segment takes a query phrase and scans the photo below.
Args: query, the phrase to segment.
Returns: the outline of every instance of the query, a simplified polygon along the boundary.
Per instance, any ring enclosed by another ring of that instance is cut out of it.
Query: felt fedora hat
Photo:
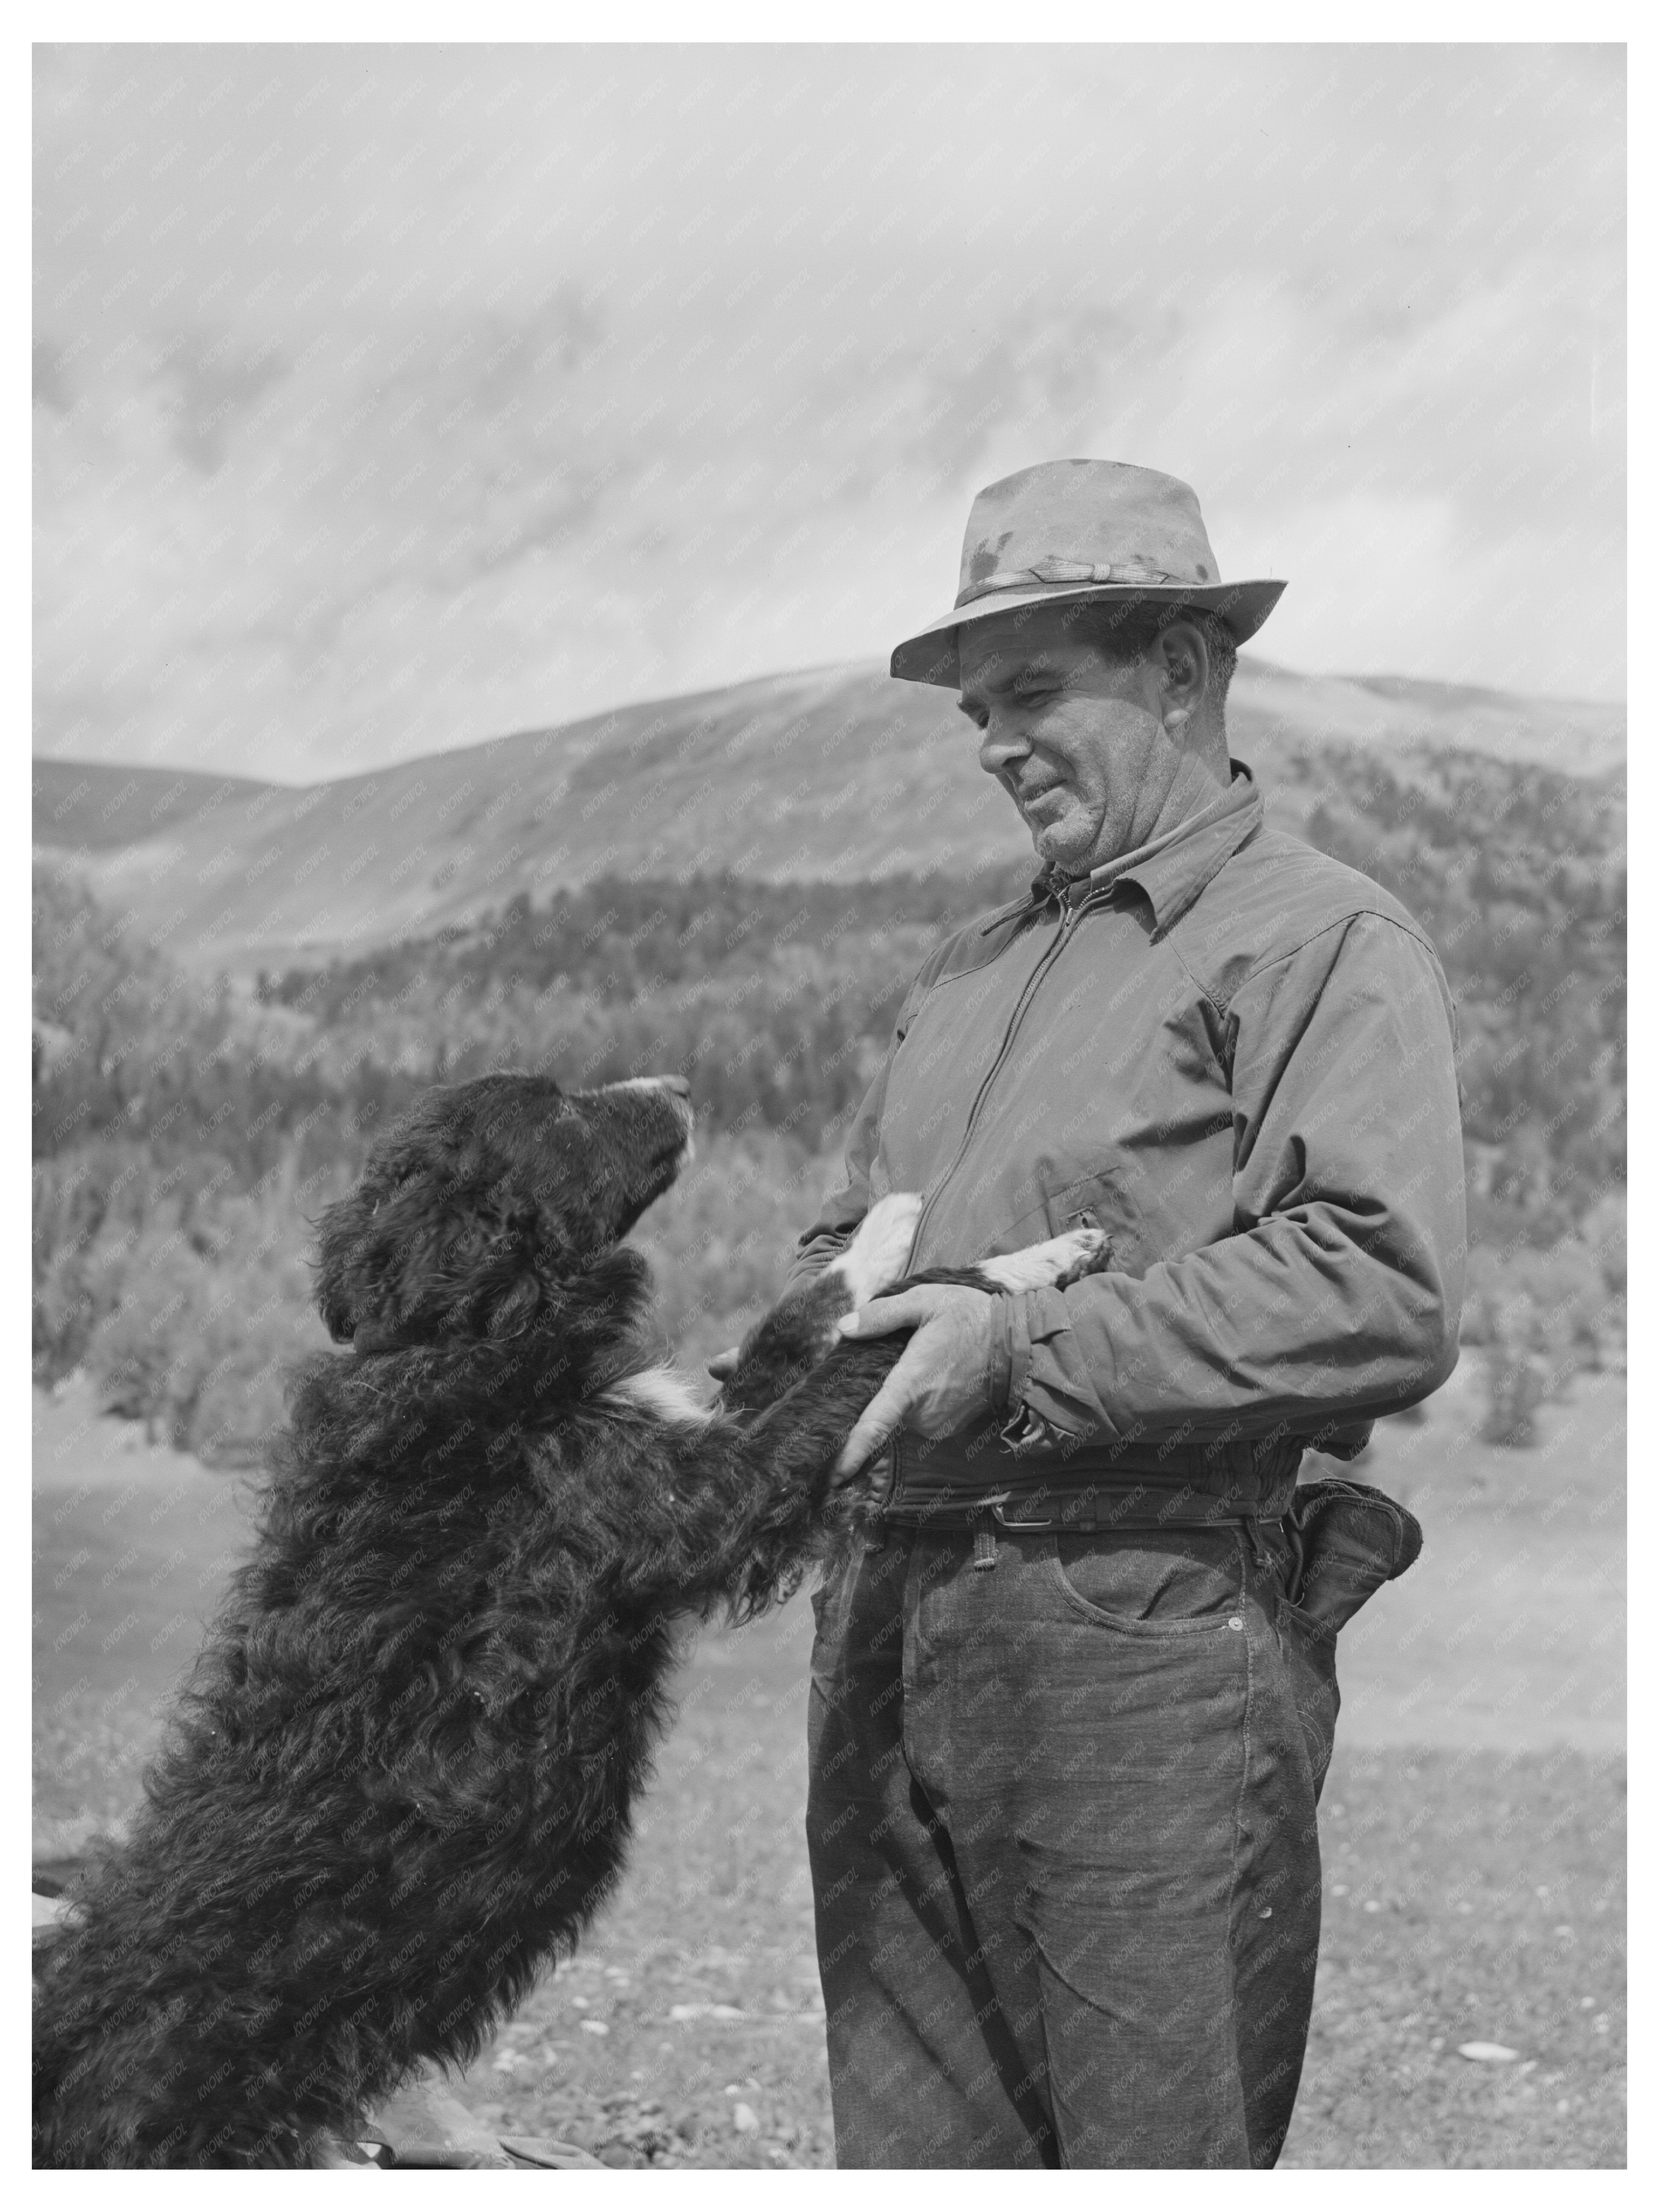
[[[1285,587],[1284,581],[1262,580],[1223,584],[1195,495],[1188,485],[1163,472],[1109,460],[1073,459],[1042,463],[987,486],[973,501],[963,547],[959,591],[953,608],[899,644],[891,655],[892,677],[955,687],[958,681],[957,639],[964,625],[1035,604],[1072,600],[1114,600],[1205,608],[1220,616],[1241,644],[1261,626]]]

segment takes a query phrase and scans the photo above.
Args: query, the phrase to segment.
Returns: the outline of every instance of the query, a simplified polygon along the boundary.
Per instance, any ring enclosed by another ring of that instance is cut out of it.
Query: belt
[[[1233,1524],[1279,1519],[1293,1495],[1304,1446],[1301,1439],[1282,1438],[1263,1447],[1236,1446],[1217,1454],[1200,1447],[1165,1455],[1153,1449],[1119,1456],[1086,1449],[1068,1454],[1037,1453],[1015,1462],[1008,1451],[985,1455],[991,1463],[966,1464],[953,1439],[917,1451],[915,1440],[901,1437],[889,1449],[889,1479],[878,1506],[884,1522],[896,1527],[974,1528],[995,1524],[1007,1529],[1102,1531]]]
[[[1259,1524],[1280,1520],[1285,1506],[1277,1500],[1241,1509],[1237,1500],[1218,1500],[1214,1510],[1195,1510],[1189,1498],[1164,1511],[1147,1511],[1142,1500],[1131,1509],[1120,1500],[1085,1492],[1048,1496],[1039,1509],[1030,1502],[1005,1497],[944,1498],[881,1508],[880,1517],[884,1526],[945,1532],[979,1528],[991,1523],[1009,1533],[1086,1533],[1139,1532]]]

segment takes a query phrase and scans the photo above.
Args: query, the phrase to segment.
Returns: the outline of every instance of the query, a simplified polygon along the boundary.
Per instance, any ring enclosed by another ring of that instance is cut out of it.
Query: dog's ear
[[[425,1321],[467,1337],[507,1340],[530,1326],[544,1303],[557,1265],[556,1248],[545,1242],[541,1224],[534,1211],[502,1216],[500,1209],[479,1204],[449,1207],[430,1226],[415,1282],[405,1286],[413,1312],[416,1300]]]
[[[558,1279],[566,1254],[534,1209],[507,1212],[482,1193],[440,1192],[429,1178],[406,1177],[392,1188],[378,1177],[325,1210],[319,1222],[315,1292],[317,1308],[335,1343],[359,1340],[366,1324],[422,1336],[501,1339],[515,1335],[532,1323]]]

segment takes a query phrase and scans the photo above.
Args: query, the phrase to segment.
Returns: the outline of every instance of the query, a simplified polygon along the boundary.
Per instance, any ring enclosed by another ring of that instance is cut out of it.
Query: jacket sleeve
[[[1465,1253],[1464,1187],[1451,1001],[1438,962],[1419,937],[1386,916],[1367,912],[1340,922],[1249,975],[1222,1017],[1221,1047],[1232,1068],[1234,1233],[1135,1277],[1109,1271],[1067,1288],[1009,1297],[1005,1311],[1010,1403],[1066,1435],[1207,1441],[1273,1433],[1311,1437],[1413,1404],[1437,1388],[1455,1365]]]

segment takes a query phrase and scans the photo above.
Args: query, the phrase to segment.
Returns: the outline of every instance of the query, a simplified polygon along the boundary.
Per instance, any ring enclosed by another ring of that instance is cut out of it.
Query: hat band
[[[1027,568],[1016,571],[998,571],[959,592],[954,605],[958,609],[990,592],[1039,583],[1062,586],[1113,584],[1151,586],[1179,585],[1204,589],[1196,579],[1125,562],[1092,563],[1047,556]]]

